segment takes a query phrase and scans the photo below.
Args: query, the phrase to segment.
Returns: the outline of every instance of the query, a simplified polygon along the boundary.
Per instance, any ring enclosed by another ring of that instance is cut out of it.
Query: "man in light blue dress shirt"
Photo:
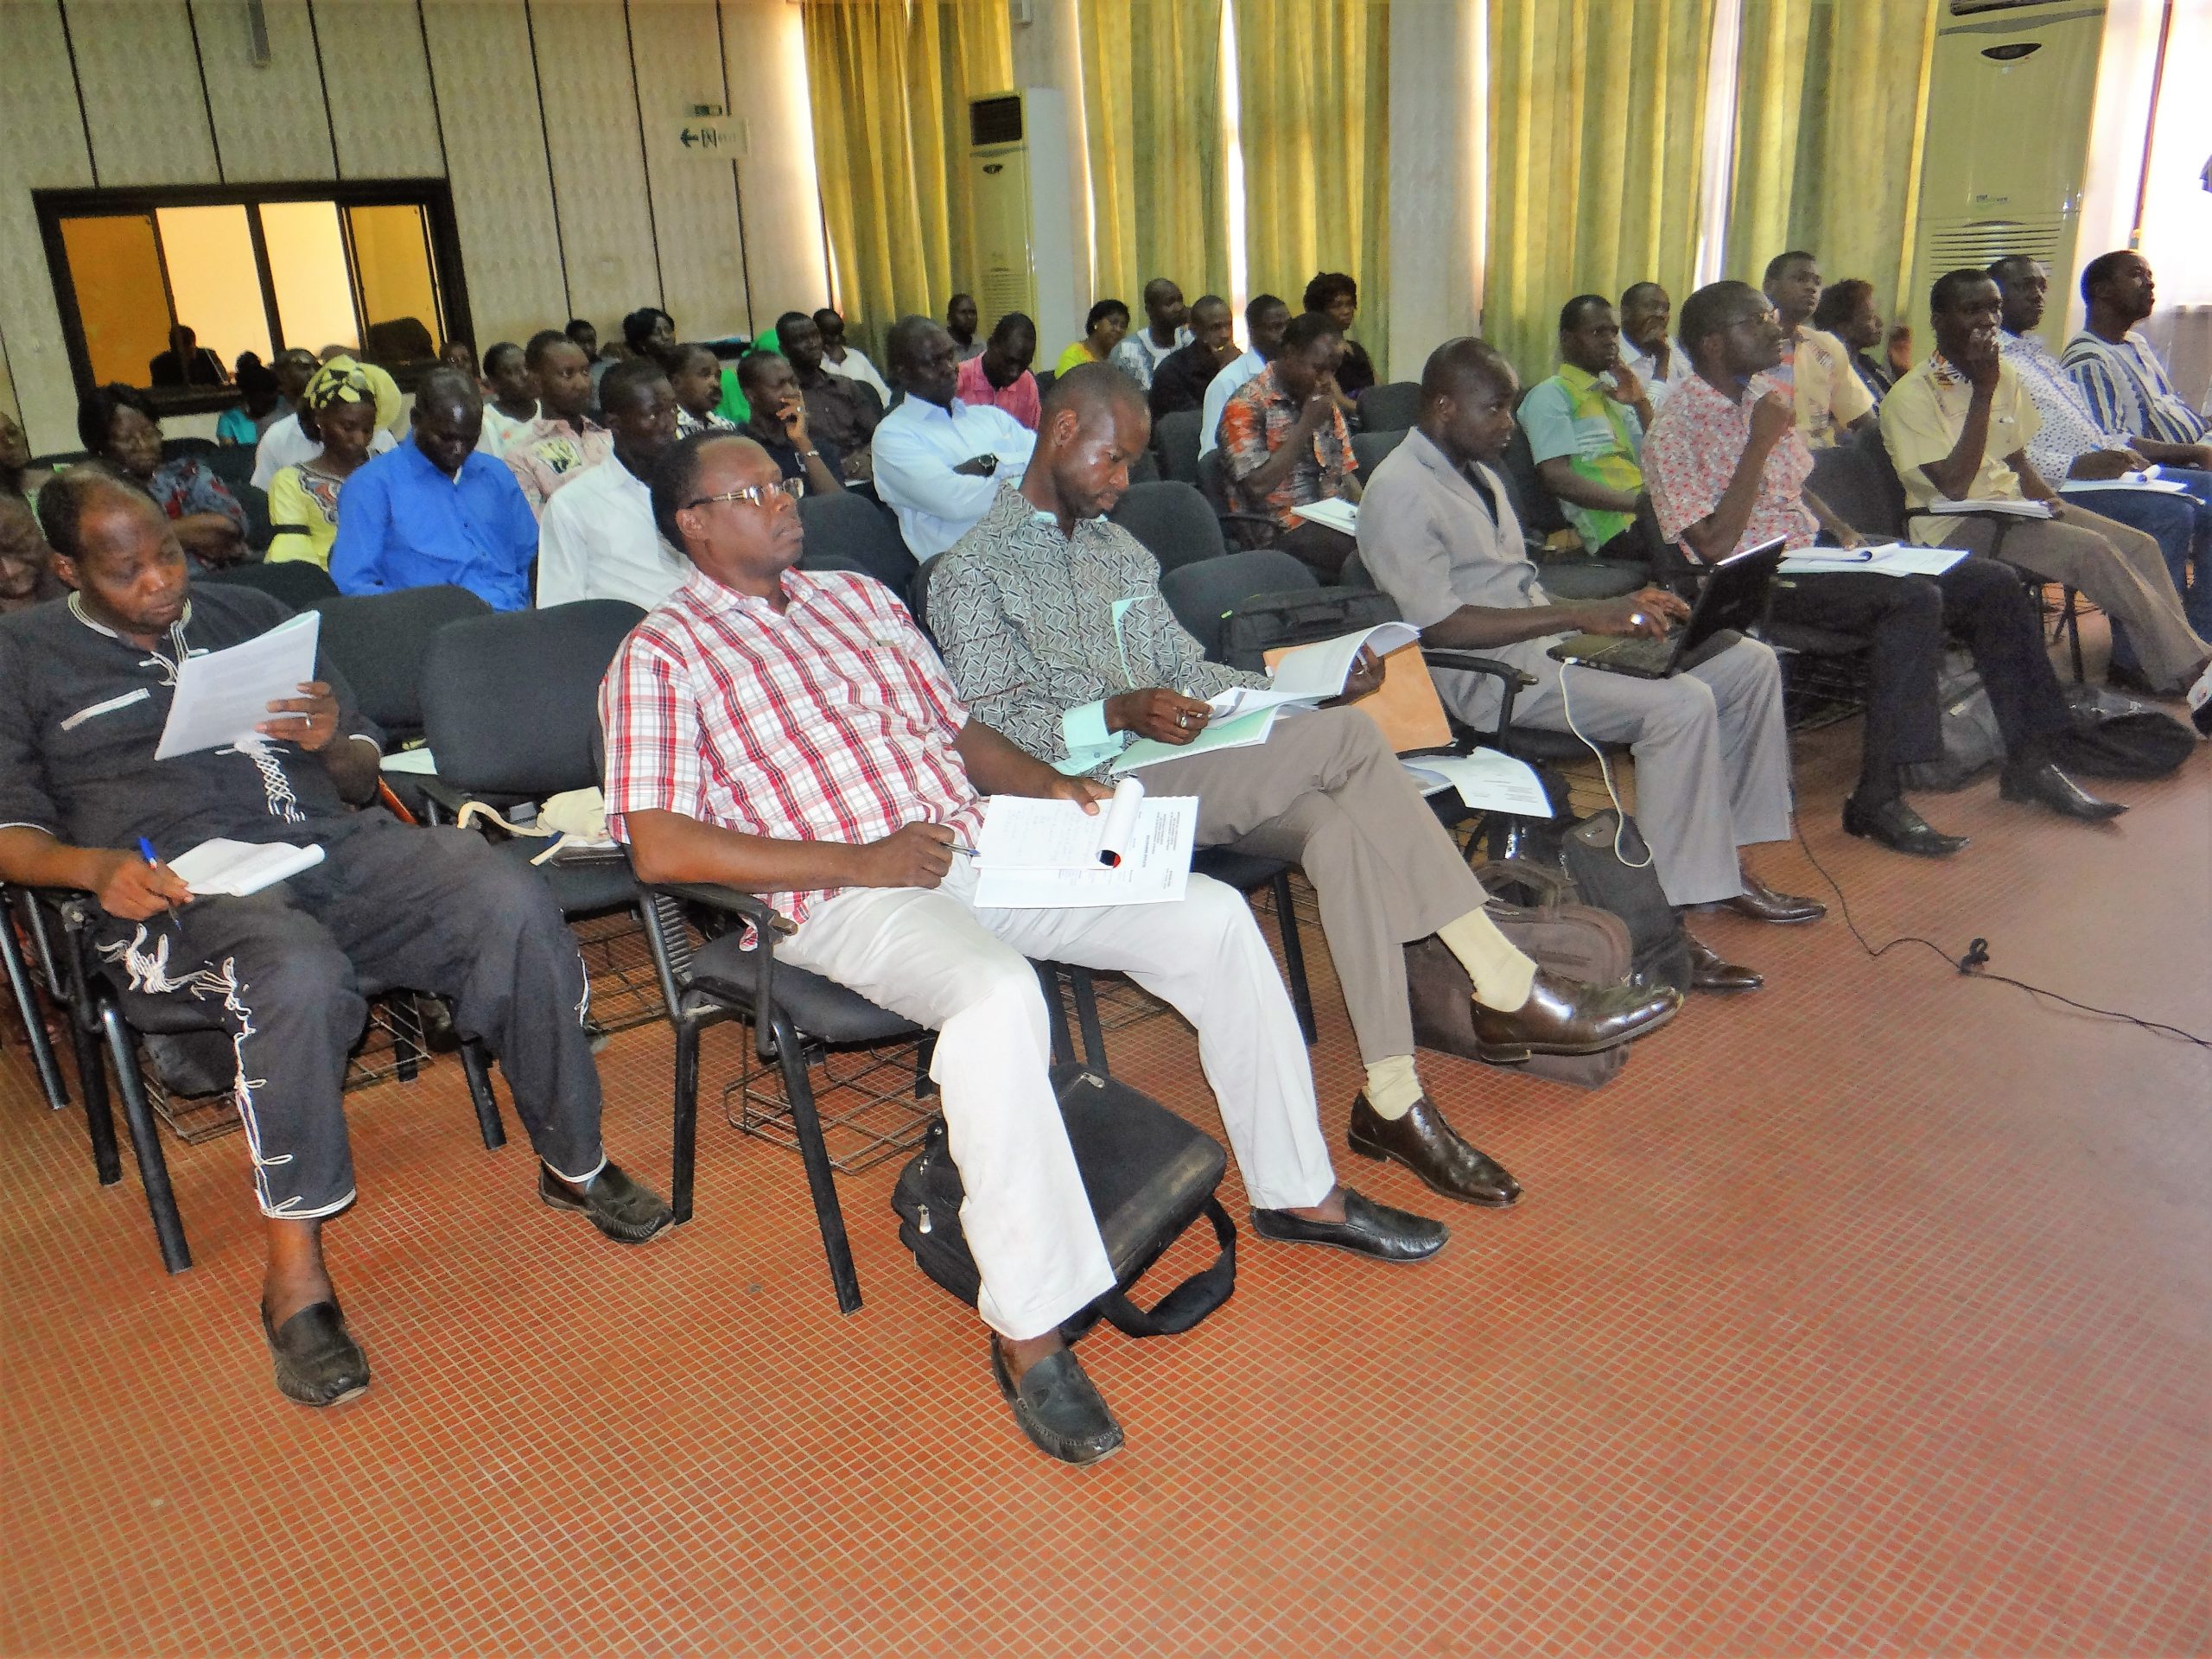
[[[472,378],[442,367],[426,375],[416,392],[408,441],[365,465],[347,480],[340,495],[339,528],[330,559],[330,575],[342,593],[360,594],[446,583],[467,588],[499,611],[523,609],[530,604],[530,573],[537,551],[537,524],[512,473],[503,462],[476,452],[482,421],[481,395]]]
[[[963,403],[957,396],[957,349],[947,329],[926,317],[909,315],[893,326],[888,341],[890,370],[907,397],[875,429],[873,447],[876,493],[895,512],[910,552],[924,564],[954,544],[991,507],[1001,482],[1020,480],[1034,445],[1034,434],[997,407]]]

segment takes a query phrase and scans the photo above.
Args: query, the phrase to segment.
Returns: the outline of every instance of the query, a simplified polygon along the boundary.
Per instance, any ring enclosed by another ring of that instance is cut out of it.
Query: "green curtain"
[[[1278,293],[1296,310],[1306,281],[1321,270],[1348,271],[1359,284],[1360,319],[1352,331],[1388,378],[1389,4],[1387,0],[1233,0],[1245,189],[1247,285],[1249,293]]]
[[[1143,327],[1142,284],[1159,275],[1174,279],[1188,298],[1229,292],[1227,221],[1218,73],[1222,0],[1079,0],[1084,111],[1093,212],[1093,292],[1129,303],[1136,327]]]
[[[1549,376],[1556,364],[1557,314],[1567,299],[1584,291],[1617,296],[1634,281],[1658,280],[1681,304],[1694,273],[1707,70],[1714,0],[1489,0],[1490,182],[1483,333],[1530,381]]]
[[[847,316],[849,332],[880,359],[883,336],[897,316],[912,312],[940,316],[952,292],[973,286],[974,220],[965,162],[968,99],[1012,89],[1013,73],[1005,0],[807,0],[802,14],[818,175],[835,273],[836,305]]]
[[[1914,279],[1910,266],[1916,227],[1921,135],[1926,113],[1929,63],[1939,0],[1745,0],[1734,166],[1726,253],[1727,271],[1757,283],[1773,255],[1798,246],[1815,252],[1828,281],[1853,276],[1871,281],[1886,315],[1902,315]]]

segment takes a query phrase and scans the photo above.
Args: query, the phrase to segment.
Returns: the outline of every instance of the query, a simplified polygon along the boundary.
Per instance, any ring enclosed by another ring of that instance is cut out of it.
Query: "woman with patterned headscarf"
[[[321,438],[321,451],[311,459],[281,468],[273,478],[269,493],[269,511],[274,537],[267,555],[268,562],[305,561],[327,569],[337,528],[340,492],[345,480],[367,461],[378,425],[377,389],[352,361],[340,358],[323,366],[310,380],[302,397],[302,408],[310,412]]]

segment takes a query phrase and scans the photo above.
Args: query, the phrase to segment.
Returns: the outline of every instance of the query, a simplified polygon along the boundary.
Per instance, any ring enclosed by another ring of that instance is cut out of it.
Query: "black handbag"
[[[1176,1334],[1189,1330],[1228,1300],[1235,1283],[1236,1229],[1214,1194],[1227,1165],[1224,1151],[1213,1139],[1130,1086],[1078,1065],[1065,1065],[1050,1073],[1073,1152],[1116,1282],[1116,1287],[1062,1324],[1062,1333],[1072,1342],[1103,1317],[1131,1337]],[[931,1124],[923,1147],[900,1173],[891,1205],[899,1218],[899,1236],[925,1275],[971,1306],[977,1301],[980,1279],[962,1231],[960,1213],[964,1191],[941,1117]],[[1145,1309],[1129,1300],[1128,1292],[1160,1255],[1202,1214],[1211,1221],[1219,1248],[1217,1259]]]

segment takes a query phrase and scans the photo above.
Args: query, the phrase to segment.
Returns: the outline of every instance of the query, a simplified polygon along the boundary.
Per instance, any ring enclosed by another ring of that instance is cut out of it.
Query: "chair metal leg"
[[[505,1145],[503,1122],[490,1078],[490,1056],[481,1042],[474,1039],[463,1039],[459,1052],[479,1126],[482,1142],[486,1150],[496,1150]]]
[[[87,1128],[99,1184],[110,1186],[121,1179],[119,1154],[99,1035],[87,1027],[72,1009],[71,1033]]]
[[[1074,1063],[1073,1044],[1062,995],[1062,968],[1058,963],[1032,962],[1046,999],[1052,1064],[1057,1067]]]
[[[1287,870],[1277,873],[1270,884],[1284,954],[1287,983],[1298,1022],[1306,1044],[1310,1047],[1318,1042],[1318,1033],[1300,930],[1294,911],[1288,874]]]
[[[834,1174],[811,1090],[807,1058],[799,1036],[786,1016],[778,1011],[771,1025],[773,1037],[840,1313],[849,1314],[861,1307],[861,1298],[836,1187]]]
[[[1090,969],[1068,963],[1065,968],[1072,990],[1084,1043],[1084,1065],[1102,1077],[1109,1075],[1105,1047],[1097,1008],[1094,980]]]
[[[156,1124],[137,1061],[135,1037],[111,1000],[101,998],[99,1017],[115,1071],[117,1088],[123,1097],[126,1122],[164,1266],[173,1274],[191,1268],[192,1259],[176,1206]]]
[[[2080,634],[2079,595],[2075,588],[2069,587],[2063,589],[2064,606],[2062,623],[2069,639],[2070,661],[2075,683],[2082,683],[2086,677]]]
[[[0,903],[0,959],[4,959],[5,970],[26,1034],[27,1043],[50,1109],[59,1110],[69,1104],[69,1098],[30,976],[7,906]]]
[[[671,1004],[675,1047],[672,1159],[670,1201],[676,1223],[686,1223],[691,1218],[696,1157],[700,1026],[676,1012],[676,1004]]]

